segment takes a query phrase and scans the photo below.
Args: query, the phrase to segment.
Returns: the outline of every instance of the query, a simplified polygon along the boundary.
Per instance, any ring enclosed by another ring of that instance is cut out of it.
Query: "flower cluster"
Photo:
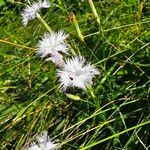
[[[58,67],[57,72],[57,76],[59,77],[59,81],[62,89],[64,92],[69,87],[76,87],[85,90],[92,84],[92,80],[95,75],[98,75],[99,71],[95,68],[95,66],[90,63],[86,63],[86,62],[83,56],[78,56],[70,57],[72,58],[66,60],[63,55],[69,55],[69,49],[67,44],[67,40],[68,34],[61,30],[60,30],[56,32],[53,31],[49,33],[45,33],[43,37],[39,41],[37,45],[37,49],[36,51],[39,56],[47,61],[51,61]],[[50,7],[50,3],[48,1],[44,0],[43,2],[40,0],[38,2],[34,2],[31,6],[27,6],[23,11],[22,15],[23,19],[22,23],[26,26],[28,22],[28,20],[34,19],[37,15],[38,11],[42,8],[48,8]]]
[[[38,13],[40,9],[45,8],[49,8],[50,7],[50,3],[46,0],[43,1],[43,2],[40,0],[38,2],[34,2],[31,6],[27,6],[23,11],[21,14],[22,16],[22,23],[25,27],[27,25],[28,21],[36,18],[37,14]]]
[[[38,54],[43,58],[47,58],[45,59],[46,61],[50,60],[56,65],[59,67],[61,67],[56,71],[58,72],[57,74],[60,79],[59,80],[60,83],[63,91],[66,91],[67,87],[77,87],[85,90],[86,88],[92,84],[92,78],[100,72],[92,65],[90,63],[86,64],[85,65],[85,60],[83,56],[78,56],[72,57],[72,58],[65,61],[64,62],[63,56],[60,52],[67,54],[68,54],[68,48],[66,44],[66,40],[68,36],[68,34],[67,34],[60,30],[61,31],[55,32],[50,33],[52,34],[45,34],[43,38],[39,41],[37,50],[37,54]]]
[[[50,138],[48,136],[48,132],[46,131],[41,132],[38,136],[37,134],[35,142],[32,142],[30,145],[29,144],[25,150],[53,150],[57,149],[58,145],[58,143],[56,143],[52,142]]]

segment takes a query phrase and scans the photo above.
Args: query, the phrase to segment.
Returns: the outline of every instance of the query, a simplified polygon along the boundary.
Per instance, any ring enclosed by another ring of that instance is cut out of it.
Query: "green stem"
[[[83,36],[81,31],[77,20],[76,21],[76,17],[72,11],[69,16],[70,16],[71,19],[70,20],[73,24],[74,25],[79,38],[83,43],[84,40],[84,36]]]
[[[52,30],[42,17],[41,17],[39,13],[37,13],[37,17],[39,20],[47,30],[48,30],[51,34]]]
[[[88,0],[90,6],[93,14],[98,24],[100,25],[100,19],[97,13],[96,9],[92,0]]]
[[[84,41],[84,38],[82,34],[77,21],[74,21],[74,24],[78,35],[81,41]]]
[[[102,39],[104,39],[104,31],[101,25],[101,23],[100,18],[96,10],[95,6],[93,2],[93,0],[88,0],[90,6],[94,17],[97,22],[99,26],[99,31],[101,35]]]

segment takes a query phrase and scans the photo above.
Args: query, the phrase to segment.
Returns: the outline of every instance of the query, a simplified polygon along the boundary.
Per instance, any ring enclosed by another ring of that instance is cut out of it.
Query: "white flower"
[[[42,0],[39,0],[39,3],[38,1],[40,8],[49,8],[50,6],[50,2],[49,2],[46,0],[44,0],[42,3]]]
[[[37,54],[38,54],[43,58],[49,56],[46,60],[50,60],[57,65],[60,66],[64,63],[63,58],[63,57],[60,53],[60,52],[65,53],[67,54],[68,48],[65,42],[65,41],[68,36],[68,34],[67,34],[60,30],[61,31],[55,32],[53,32],[49,34],[50,33],[46,33],[44,36],[39,42],[37,46]]]
[[[34,2],[31,6],[26,6],[28,7],[24,8],[23,12],[21,14],[23,20],[22,21],[23,25],[26,26],[29,20],[35,19],[37,15],[37,13],[38,13],[40,9],[45,8],[49,8],[50,7],[50,3],[46,0],[43,1],[43,2],[40,0],[38,2]]]
[[[56,144],[53,142],[51,140],[48,136],[48,135],[47,131],[43,131],[41,134],[37,135],[36,139],[37,143],[38,144],[33,143],[29,146],[28,147],[26,150],[53,150],[57,149],[58,145],[56,142]]]
[[[60,77],[59,81],[61,84],[63,90],[65,91],[67,88],[68,87],[77,87],[85,90],[86,88],[92,84],[92,78],[100,72],[94,67],[94,66],[89,63],[85,65],[85,59],[81,56],[77,56],[73,58],[66,61],[67,62],[63,65],[62,69],[58,69],[58,76]]]

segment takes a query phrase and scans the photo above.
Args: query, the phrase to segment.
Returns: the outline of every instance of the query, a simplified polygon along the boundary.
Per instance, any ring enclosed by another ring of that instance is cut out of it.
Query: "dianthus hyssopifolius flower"
[[[61,52],[67,54],[68,54],[67,51],[68,53],[68,48],[66,42],[67,41],[65,41],[68,36],[68,34],[64,33],[65,32],[61,30],[57,32],[48,33],[47,32],[39,42],[37,46],[37,54],[41,56],[42,58],[46,58],[46,61],[50,60],[55,64],[58,66],[62,66],[64,64],[63,57],[61,53]]]
[[[75,87],[86,90],[88,86],[90,86],[92,84],[92,80],[94,76],[99,74],[99,73],[98,69],[94,68],[96,67],[90,63],[86,64],[85,65],[85,61],[84,57],[80,56],[76,56],[66,61],[62,67],[63,68],[58,69],[58,73],[57,74],[59,78],[59,81],[61,85],[63,91],[64,91],[69,87]]]
[[[51,4],[46,0],[43,1],[43,2],[40,0],[37,2],[33,2],[30,6],[28,5],[25,9],[24,7],[22,14],[21,12],[22,19],[22,23],[25,27],[27,25],[28,21],[36,18],[38,13],[40,9],[45,8],[49,8]]]
[[[58,148],[58,143],[56,143],[52,142],[50,138],[49,139],[47,131],[43,131],[42,133],[36,136],[36,140],[37,144],[34,142],[29,145],[26,149],[27,150],[54,150]]]

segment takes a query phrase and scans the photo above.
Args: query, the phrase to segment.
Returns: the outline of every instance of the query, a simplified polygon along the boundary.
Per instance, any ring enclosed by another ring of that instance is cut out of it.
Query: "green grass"
[[[94,4],[100,19],[100,26],[96,21],[93,16],[91,9],[87,0],[82,1],[80,0],[73,1],[67,0],[52,0],[50,9],[41,10],[41,15],[53,31],[54,30],[62,29],[69,34],[68,42],[72,50],[85,56],[85,58],[95,64],[101,73],[94,79],[92,89],[86,92],[78,89],[72,90],[68,90],[67,94],[60,92],[59,87],[58,79],[56,75],[56,66],[50,62],[46,62],[38,57],[35,52],[37,42],[47,30],[43,26],[38,19],[30,21],[25,29],[21,23],[22,20],[20,14],[23,8],[22,4],[17,2],[25,2],[21,0],[9,2],[0,1],[0,142],[0,149],[4,150],[9,149],[13,149],[17,150],[24,149],[32,140],[35,134],[39,133],[44,130],[48,130],[51,138],[61,143],[60,149],[69,150],[80,149],[103,150],[118,149],[132,150],[136,149],[141,150],[148,150],[149,146],[150,128],[150,105],[149,101],[150,89],[150,39],[150,15],[149,17],[150,3],[148,0],[143,1],[131,0],[117,0],[101,1],[95,0]],[[74,12],[81,31],[84,37],[84,42],[81,41],[74,26],[68,19],[70,12]]]

